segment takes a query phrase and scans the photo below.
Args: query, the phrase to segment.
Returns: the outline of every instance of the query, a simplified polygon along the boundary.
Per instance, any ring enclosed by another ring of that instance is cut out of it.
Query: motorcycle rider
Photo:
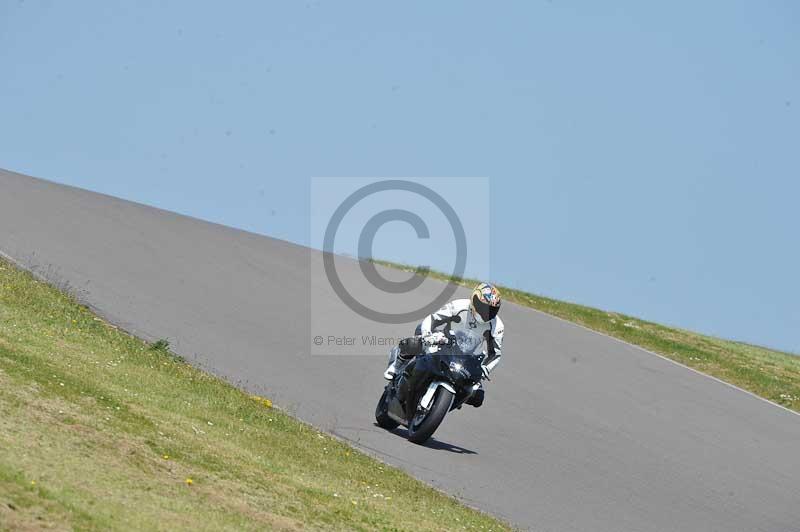
[[[391,351],[389,365],[384,374],[386,380],[393,380],[398,368],[398,358],[405,361],[421,353],[424,348],[422,340],[426,338],[429,343],[444,343],[451,333],[455,334],[458,329],[476,333],[483,336],[486,345],[485,352],[486,357],[482,364],[483,373],[486,378],[498,364],[502,354],[502,345],[504,330],[503,323],[497,315],[501,304],[500,294],[496,287],[488,283],[481,283],[475,287],[470,299],[457,299],[450,302],[434,313],[428,316],[417,326],[414,337],[402,340],[397,347]],[[482,386],[466,403],[478,407],[483,403],[484,391]],[[434,330],[444,325],[444,332]]]

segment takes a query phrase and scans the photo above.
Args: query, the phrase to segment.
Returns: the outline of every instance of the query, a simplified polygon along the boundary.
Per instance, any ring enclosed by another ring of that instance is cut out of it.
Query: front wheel
[[[377,424],[382,428],[389,430],[394,430],[400,424],[388,416],[388,387],[385,388],[376,408],[375,416]]]
[[[418,411],[412,419],[408,427],[408,440],[414,443],[421,444],[430,438],[441,423],[451,406],[455,394],[440,386],[436,392],[432,405],[428,411]]]

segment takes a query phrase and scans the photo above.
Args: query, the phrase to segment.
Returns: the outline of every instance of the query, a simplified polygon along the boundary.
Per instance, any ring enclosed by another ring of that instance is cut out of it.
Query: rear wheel
[[[443,387],[439,387],[436,393],[431,406],[427,411],[422,411],[418,406],[418,411],[409,424],[408,431],[408,440],[414,443],[422,443],[430,438],[441,423],[451,406],[455,395]]]
[[[400,424],[388,416],[388,387],[385,388],[376,408],[375,416],[377,424],[382,428],[389,430],[395,429]]]

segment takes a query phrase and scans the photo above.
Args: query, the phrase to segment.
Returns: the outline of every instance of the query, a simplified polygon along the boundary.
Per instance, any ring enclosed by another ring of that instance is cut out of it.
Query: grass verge
[[[507,526],[452,499],[273,408],[267,398],[249,396],[225,382],[189,366],[169,352],[166,342],[149,345],[102,321],[66,295],[0,259],[0,529],[161,530],[189,529],[202,530],[508,530]]]
[[[630,316],[557,300],[505,287],[499,286],[504,299],[584,326],[649,350],[735,385],[792,410],[800,412],[800,356],[739,342],[721,339],[646,321]],[[436,272],[429,272],[430,277],[472,288],[477,284],[477,280],[459,278]],[[412,272],[416,271],[414,267],[385,261],[375,260],[376,264]]]

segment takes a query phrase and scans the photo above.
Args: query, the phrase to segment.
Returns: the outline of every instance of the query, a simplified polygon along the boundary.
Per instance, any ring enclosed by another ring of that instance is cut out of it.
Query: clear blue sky
[[[492,278],[505,284],[700,331],[800,352],[800,247],[800,8],[796,2],[515,2],[76,2],[0,0],[0,167],[92,189],[301,243],[309,242],[309,178],[313,176],[488,176],[491,180]]]

